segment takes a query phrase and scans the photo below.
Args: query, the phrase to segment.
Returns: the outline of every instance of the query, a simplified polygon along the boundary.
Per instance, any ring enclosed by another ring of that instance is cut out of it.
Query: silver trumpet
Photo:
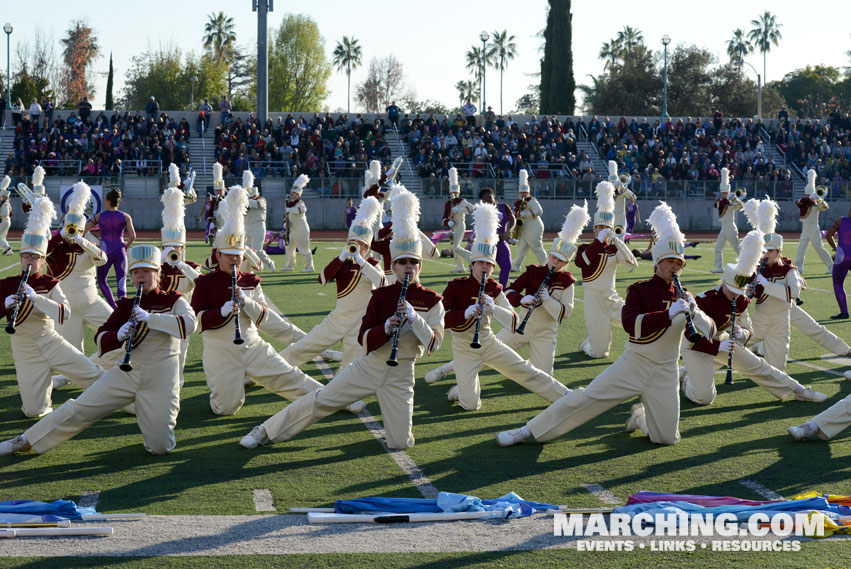
[[[18,193],[25,202],[31,207],[33,207],[36,199],[41,196],[37,196],[24,182],[17,184],[16,189]]]

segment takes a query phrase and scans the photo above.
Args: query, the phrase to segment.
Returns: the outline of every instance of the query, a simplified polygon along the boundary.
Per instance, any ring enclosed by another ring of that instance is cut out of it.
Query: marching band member
[[[801,280],[795,267],[781,256],[783,237],[775,232],[777,215],[779,211],[776,203],[769,199],[765,199],[759,205],[758,213],[760,230],[764,233],[766,265],[761,274],[754,276],[756,305],[753,318],[753,336],[751,341],[755,343],[762,342],[766,362],[781,371],[785,370],[790,342],[790,311],[801,289]]]
[[[11,346],[22,403],[22,411],[28,417],[39,417],[51,412],[51,370],[55,370],[85,388],[95,381],[103,371],[57,333],[53,322],[62,325],[72,312],[58,279],[42,274],[49,237],[50,223],[56,216],[53,203],[46,197],[37,197],[28,215],[28,221],[21,240],[21,274],[0,280],[0,295],[4,300],[4,314],[9,320],[18,305],[15,333],[11,337]],[[31,272],[26,284],[21,282],[27,267]]]
[[[608,165],[609,172],[608,181],[615,187],[614,200],[615,198],[614,219],[614,227],[620,230],[615,232],[615,236],[621,240],[625,239],[627,225],[626,205],[627,201],[634,204],[637,199],[635,195],[626,185],[622,183],[617,171],[617,162],[609,160]]]
[[[266,226],[267,206],[266,199],[260,194],[259,190],[254,184],[254,174],[247,169],[243,172],[242,187],[247,191],[249,198],[249,205],[245,215],[246,239],[246,245],[255,251],[258,256],[262,259],[268,269],[273,272],[275,271],[275,264],[263,249],[266,233]]]
[[[540,265],[547,263],[547,255],[544,251],[542,240],[544,227],[541,217],[543,210],[538,200],[531,195],[528,179],[529,171],[524,169],[519,171],[519,198],[514,205],[514,211],[517,221],[517,238],[519,243],[516,254],[513,258],[512,271],[518,272],[523,264],[528,250],[532,251]]]
[[[733,369],[749,378],[772,395],[782,400],[794,395],[795,400],[821,402],[828,397],[802,385],[782,371],[769,365],[766,361],[745,348],[751,336],[751,323],[747,310],[749,302],[745,289],[762,256],[763,233],[757,229],[750,232],[741,240],[741,251],[735,264],[727,264],[721,283],[716,287],[696,296],[697,307],[716,322],[716,334],[712,337],[701,337],[697,343],[691,343],[683,336],[682,355],[687,374],[682,378],[682,390],[688,399],[699,405],[709,405],[715,400],[716,392],[713,376],[716,370],[727,364],[731,351]],[[735,324],[731,332],[725,332],[731,327],[732,303],[735,299]]]
[[[812,419],[801,425],[789,427],[788,431],[793,438],[798,441],[806,441],[816,436],[823,440],[830,440],[843,431],[851,424],[851,394],[836,403]]]
[[[7,240],[7,237],[11,222],[12,209],[9,201],[10,191],[8,190],[11,180],[9,176],[5,176],[0,184],[0,253],[5,256],[12,255],[13,251]]]
[[[215,272],[197,277],[191,303],[197,315],[204,346],[203,367],[210,394],[211,409],[218,415],[234,415],[245,401],[244,378],[248,377],[278,394],[292,401],[322,385],[290,365],[276,353],[273,347],[258,335],[258,326],[267,318],[268,310],[264,303],[259,276],[238,271],[244,251],[244,212],[247,207],[247,194],[241,186],[232,186],[220,207],[224,223],[216,237],[218,263]],[[237,336],[244,340],[244,344],[235,344]],[[238,285],[233,288],[234,273]]]
[[[489,277],[496,263],[499,219],[496,207],[490,203],[476,204],[473,212],[475,237],[471,258],[471,275],[451,280],[443,293],[443,305],[446,312],[446,326],[451,329],[453,358],[452,365],[458,383],[449,390],[448,399],[457,402],[467,411],[481,408],[479,370],[486,365],[552,403],[569,390],[545,372],[535,367],[498,339],[491,330],[490,323],[492,317],[513,334],[517,323],[517,316],[498,283]],[[481,346],[477,350],[470,345],[477,339]]]
[[[387,284],[394,284],[396,275],[392,268],[392,254],[390,250],[390,245],[392,238],[393,226],[392,219],[389,222],[378,230],[369,246],[372,251],[381,255],[385,280]],[[439,251],[429,237],[421,231],[419,231],[419,237],[424,258],[439,258]],[[402,186],[395,186],[385,194],[380,192],[376,194],[372,192],[372,196],[377,198],[380,202],[385,201],[392,202],[392,198],[399,192],[403,190],[408,191]],[[380,215],[377,225],[381,226]]]
[[[46,259],[47,273],[62,283],[62,290],[68,301],[72,314],[61,324],[56,327],[56,331],[81,353],[86,353],[84,346],[84,326],[87,325],[96,330],[106,322],[113,310],[98,293],[96,275],[96,268],[106,263],[107,259],[105,253],[89,239],[86,230],[85,210],[91,198],[91,188],[83,181],[75,184],[67,202],[67,210],[60,232],[48,241]]]
[[[70,399],[55,411],[35,424],[19,437],[0,443],[0,456],[33,449],[40,455],[63,443],[115,410],[133,404],[146,451],[155,454],[166,454],[176,447],[174,431],[179,410],[179,343],[195,330],[196,316],[182,295],[176,292],[164,292],[158,287],[161,256],[159,249],[150,245],[135,245],[128,251],[130,276],[133,285],[142,287],[140,303],[135,307],[133,298],[120,298],[115,310],[97,333],[97,342],[101,353],[120,350],[132,335],[132,370],[124,371],[118,365],[108,370],[76,399]]]
[[[834,319],[849,319],[846,295],[844,289],[844,283],[848,272],[851,268],[851,208],[845,217],[838,218],[827,232],[825,237],[828,243],[835,252],[832,276],[835,297],[840,310],[839,314],[830,317]],[[834,238],[838,233],[838,245]]]
[[[186,234],[184,217],[185,213],[185,196],[177,187],[170,187],[164,191],[161,200],[163,204],[161,238],[163,261],[161,265],[159,287],[163,293],[179,292],[187,302],[190,302],[196,279],[200,276],[200,266],[196,263],[185,258]],[[189,335],[180,341],[179,364],[179,384],[182,388],[184,381],[184,368],[189,342]]]
[[[369,250],[375,218],[380,216],[381,206],[376,197],[371,196],[361,201],[356,217],[349,230],[347,242],[338,257],[334,258],[320,273],[318,280],[323,286],[332,281],[336,282],[337,296],[335,308],[316,326],[306,335],[280,352],[281,356],[294,367],[300,367],[341,340],[344,352],[339,370],[355,360],[362,351],[357,340],[357,330],[363,317],[372,290],[386,285],[376,258],[364,258]]]
[[[595,236],[591,243],[582,244],[578,248],[574,262],[581,271],[584,296],[584,317],[588,335],[580,344],[578,348],[592,358],[608,358],[612,340],[611,324],[621,325],[621,312],[624,302],[615,289],[616,272],[618,263],[625,265],[630,273],[637,265],[637,261],[625,243],[616,237],[612,230],[614,225],[614,188],[610,182],[601,182],[596,186],[597,202],[597,210],[594,216],[593,227]]]
[[[203,207],[198,217],[199,222],[203,216],[205,223],[205,243],[213,241],[217,226],[221,225],[221,219],[218,218],[217,210],[220,202],[224,197],[225,193],[225,187],[223,177],[223,168],[221,163],[215,162],[213,165],[213,194],[208,194]]]
[[[802,228],[794,265],[802,275],[803,271],[805,255],[809,244],[812,246],[827,268],[828,272],[832,270],[833,262],[830,255],[825,249],[822,240],[819,224],[819,212],[829,210],[829,204],[821,197],[817,196],[815,183],[817,175],[814,169],[809,169],[807,173],[807,185],[805,189],[806,195],[797,202],[799,209]]]
[[[457,265],[449,272],[458,273],[466,272],[464,261],[469,265],[470,253],[462,245],[466,230],[466,216],[472,214],[473,206],[464,198],[460,197],[460,189],[456,167],[451,167],[448,173],[450,198],[445,204],[443,217],[442,221],[443,225],[451,229],[451,249]]]
[[[650,441],[659,444],[676,444],[679,440],[678,362],[680,354],[680,340],[689,314],[697,329],[704,335],[710,337],[714,336],[714,322],[696,306],[692,297],[679,298],[674,281],[685,265],[683,250],[684,237],[669,206],[663,202],[654,211],[648,220],[657,238],[653,253],[655,275],[650,279],[630,285],[623,310],[623,326],[630,337],[619,359],[600,374],[586,388],[571,391],[520,428],[497,433],[496,439],[499,446],[508,446],[520,443],[533,435],[538,442],[550,441],[572,430],[618,404],[637,395],[642,402],[634,405],[626,427],[629,432],[639,429],[649,436]]]
[[[710,272],[715,273],[723,273],[723,250],[726,243],[730,244],[738,255],[740,251],[737,226],[735,220],[736,211],[744,208],[741,200],[730,194],[729,171],[726,167],[721,169],[720,196],[713,206],[718,209],[721,226],[716,242],[715,253],[715,266]]]
[[[516,221],[513,211],[507,204],[497,202],[495,198],[494,189],[487,187],[483,187],[479,193],[480,203],[495,205],[498,216],[498,225],[497,229],[498,239],[496,246],[496,250],[495,261],[500,270],[499,277],[499,282],[502,288],[507,286],[510,279],[510,274],[512,263],[512,258],[510,249],[508,245]]]
[[[30,191],[36,197],[46,197],[46,189],[43,183],[46,172],[42,166],[36,166],[33,171],[32,180],[33,187]],[[30,211],[31,207],[28,200],[23,200],[21,205],[23,213],[26,214]]]
[[[239,442],[243,447],[254,448],[261,444],[288,440],[319,420],[368,396],[376,395],[382,415],[388,448],[403,449],[412,447],[415,441],[412,431],[415,371],[414,366],[417,358],[438,348],[444,335],[444,313],[440,295],[418,283],[422,263],[421,241],[418,235],[419,202],[412,193],[405,191],[396,194],[391,201],[395,229],[391,245],[391,255],[397,283],[373,290],[357,336],[364,353],[335,376],[328,385],[315,392],[305,395],[254,429]],[[397,366],[387,364],[395,350]],[[407,275],[409,280],[404,294],[402,282]]]
[[[282,270],[289,271],[294,270],[296,250],[304,257],[305,268],[301,272],[314,272],[313,260],[311,252],[310,239],[310,229],[306,217],[307,207],[301,196],[304,188],[309,182],[310,178],[305,174],[301,174],[294,183],[290,194],[290,198],[286,203],[286,222],[290,238],[287,249],[286,258],[286,263]],[[260,244],[262,249],[262,240]]]

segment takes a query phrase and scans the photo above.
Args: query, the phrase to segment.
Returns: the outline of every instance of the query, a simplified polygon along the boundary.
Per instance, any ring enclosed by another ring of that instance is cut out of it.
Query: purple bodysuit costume
[[[126,296],[125,282],[127,265],[127,260],[124,237],[124,232],[126,225],[126,220],[124,212],[117,210],[105,210],[99,214],[98,222],[101,236],[101,246],[107,257],[107,262],[97,268],[98,285],[107,302],[115,309],[116,303],[111,290],[107,283],[107,279],[110,268],[114,266],[117,283],[118,299]]]
[[[505,239],[500,239],[497,245],[496,261],[500,269],[499,278],[499,282],[505,290],[509,281],[512,262],[511,252]],[[497,207],[499,219],[499,223],[497,231],[500,236],[506,232],[506,225],[509,218],[509,206],[504,203],[499,203]]]
[[[840,315],[848,315],[847,301],[846,294],[844,290],[844,282],[847,274],[851,267],[851,217],[845,217],[841,219],[838,231],[837,249],[832,270],[833,283],[835,296],[840,309]]]

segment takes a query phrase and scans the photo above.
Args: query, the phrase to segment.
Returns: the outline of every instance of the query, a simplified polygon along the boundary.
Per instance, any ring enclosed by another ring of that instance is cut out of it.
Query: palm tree
[[[612,73],[617,63],[617,59],[621,56],[622,50],[618,39],[614,39],[609,42],[604,42],[601,47],[598,57],[604,61],[604,70],[609,69]]]
[[[634,48],[644,43],[644,39],[641,31],[630,26],[624,26],[623,30],[618,32],[617,41],[622,47],[622,48],[625,53],[624,57],[630,56]]]
[[[221,11],[216,14],[210,14],[204,28],[203,44],[204,48],[210,50],[216,60],[222,60],[230,62],[230,56],[232,48],[236,40],[235,27],[233,18],[226,15]]]
[[[727,41],[727,53],[729,56],[731,61],[743,61],[745,56],[753,52],[753,46],[745,36],[745,31],[740,28],[735,30],[733,38]]]
[[[333,64],[338,71],[345,71],[347,76],[347,113],[350,113],[350,85],[351,71],[362,65],[362,49],[357,39],[352,37],[343,36],[342,42],[338,41],[333,53]]]
[[[466,53],[466,69],[470,71],[479,87],[479,93],[480,105],[481,103],[481,98],[482,82],[484,74],[483,57],[483,51],[481,47],[473,45]]]
[[[495,31],[493,35],[493,40],[487,51],[487,59],[486,63],[490,63],[495,69],[500,70],[500,114],[503,114],[503,78],[504,70],[509,60],[514,59],[517,55],[515,40],[515,36],[509,36],[506,29],[501,32]]]
[[[458,92],[461,105],[463,105],[467,102],[471,101],[475,96],[477,89],[477,84],[475,80],[463,80],[456,83],[455,87]]]
[[[772,44],[777,45],[782,37],[779,28],[783,25],[776,22],[776,16],[767,11],[755,20],[750,21],[753,27],[748,33],[748,37],[764,56],[763,84],[767,84],[766,67],[766,56],[770,49]]]

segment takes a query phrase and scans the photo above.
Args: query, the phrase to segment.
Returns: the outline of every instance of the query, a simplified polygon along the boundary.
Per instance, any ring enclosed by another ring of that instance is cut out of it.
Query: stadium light
[[[757,106],[757,113],[758,119],[762,119],[762,113],[761,90],[761,76],[754,66],[740,59],[733,62],[733,66],[743,67],[743,65],[747,65],[753,69],[757,76],[758,97]]]
[[[482,55],[482,89],[480,105],[481,104],[480,114],[484,115],[486,110],[486,84],[485,80],[486,70],[486,44],[490,37],[488,31],[482,31],[480,34],[480,38],[483,44]]]
[[[11,90],[10,67],[10,38],[13,28],[12,24],[7,22],[3,27],[3,31],[7,34],[7,74],[6,97],[6,103],[7,108],[11,108],[11,95],[10,97]]]
[[[663,98],[663,105],[662,116],[665,118],[669,118],[667,110],[667,52],[668,46],[672,40],[667,34],[662,36],[661,40],[663,44],[664,48],[664,75]]]

